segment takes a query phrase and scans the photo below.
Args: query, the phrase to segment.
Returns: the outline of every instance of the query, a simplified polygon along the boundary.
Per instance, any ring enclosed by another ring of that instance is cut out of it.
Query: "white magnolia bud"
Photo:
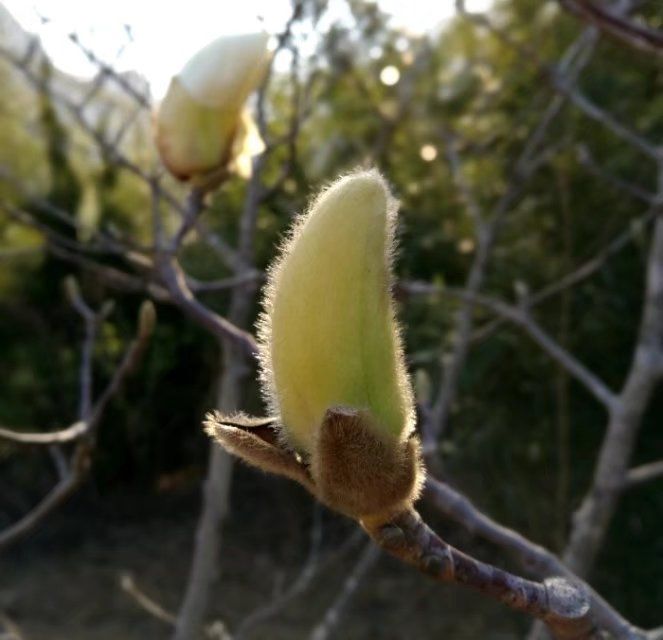
[[[366,529],[377,528],[398,514],[409,510],[422,489],[425,473],[420,457],[419,439],[414,432],[414,404],[391,294],[391,274],[396,204],[383,178],[375,171],[358,171],[340,178],[315,198],[307,213],[299,218],[269,274],[259,332],[261,372],[273,418],[255,421],[244,416],[209,415],[206,430],[229,451],[260,468],[296,479],[329,507],[360,520]]]
[[[250,157],[264,149],[256,128],[244,106],[247,99],[260,83],[266,70],[270,57],[267,46],[268,36],[264,32],[244,35],[221,37],[205,47],[192,57],[179,74],[173,78],[156,115],[155,124],[156,142],[163,161],[171,173],[180,179],[203,183],[213,174],[234,171],[243,176],[250,172]]]

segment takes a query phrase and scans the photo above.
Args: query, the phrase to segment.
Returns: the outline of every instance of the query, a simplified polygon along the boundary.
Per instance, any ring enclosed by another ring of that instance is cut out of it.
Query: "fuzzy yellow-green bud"
[[[424,478],[418,437],[414,433],[413,397],[404,359],[390,291],[396,205],[380,175],[374,171],[360,171],[341,178],[322,192],[296,224],[269,276],[259,331],[261,373],[272,416],[264,421],[241,416],[208,415],[205,430],[230,452],[266,471],[278,473],[298,481],[331,508],[361,521],[367,527],[374,527],[409,509],[420,493]]]
[[[343,177],[322,192],[298,222],[271,272],[267,290],[264,315],[259,328],[263,379],[274,415],[279,415],[289,444],[304,453],[311,453],[326,411],[334,407],[346,407],[370,413],[372,428],[384,438],[403,442],[411,434],[414,421],[412,392],[405,368],[401,344],[390,293],[393,232],[396,204],[381,176],[376,171],[361,171]]]
[[[257,87],[264,76],[270,57],[267,47],[268,37],[264,32],[244,35],[219,38],[198,52],[173,79],[155,117],[155,136],[158,149],[165,165],[173,175],[180,179],[205,184],[210,175],[233,171],[245,176],[250,169],[250,157],[261,152],[264,147],[251,118],[244,106],[248,97]]]

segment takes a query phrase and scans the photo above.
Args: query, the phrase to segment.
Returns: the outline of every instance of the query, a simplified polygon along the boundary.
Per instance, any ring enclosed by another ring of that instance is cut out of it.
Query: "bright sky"
[[[40,0],[0,0],[25,29],[39,35],[46,50],[58,67],[69,73],[84,77],[92,76],[96,70],[66,36],[73,32],[102,59],[111,63],[118,70],[136,70],[147,78],[156,99],[162,96],[172,75],[176,74],[193,53],[219,35],[254,31],[262,27],[273,34],[281,30],[290,12],[290,0]],[[393,24],[418,34],[454,15],[454,0],[379,0],[380,7],[393,16]],[[471,10],[482,11],[492,4],[492,0],[472,0],[466,3]],[[338,0],[330,0],[339,16],[344,15],[344,4]]]

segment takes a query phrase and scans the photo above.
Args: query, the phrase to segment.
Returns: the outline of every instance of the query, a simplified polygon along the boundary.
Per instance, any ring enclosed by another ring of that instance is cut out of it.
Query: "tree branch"
[[[539,576],[564,576],[573,583],[578,583],[591,599],[591,615],[599,627],[609,632],[617,638],[632,640],[642,640],[644,635],[613,608],[594,590],[565,566],[555,555],[543,547],[532,542],[519,533],[496,522],[477,508],[468,498],[446,484],[429,475],[426,484],[426,498],[445,515],[460,524],[472,534],[479,536],[516,556],[521,566],[530,573]]]
[[[321,507],[318,503],[314,503],[314,514],[310,537],[310,545],[307,557],[298,575],[285,590],[280,592],[271,600],[250,613],[238,626],[234,634],[234,640],[242,640],[253,627],[262,623],[275,615],[300,594],[306,590],[318,569],[319,560],[322,537],[322,521],[321,517],[322,511]]]
[[[79,390],[80,397],[79,406],[80,420],[68,429],[55,434],[55,442],[52,434],[27,434],[33,443],[51,445],[74,440],[76,444],[68,465],[62,471],[60,480],[44,498],[17,522],[0,532],[0,552],[34,529],[51,513],[69,498],[87,477],[91,463],[91,457],[95,443],[93,436],[108,403],[117,392],[125,379],[136,366],[147,344],[154,324],[153,309],[143,306],[140,311],[137,335],[128,347],[111,380],[94,405],[91,400],[92,386],[92,356],[93,342],[96,337],[96,326],[104,310],[95,314],[83,299],[75,285],[71,284],[67,287],[71,302],[84,317],[87,329],[82,351]],[[12,430],[12,440],[20,441],[20,434]],[[33,442],[42,439],[44,442]]]
[[[78,421],[64,429],[53,432],[22,432],[0,427],[0,437],[20,444],[31,445],[49,445],[66,443],[77,439],[87,431],[88,427],[87,423],[83,421]]]
[[[542,77],[547,80],[551,87],[561,95],[565,97],[589,118],[596,121],[617,136],[645,155],[657,161],[663,157],[663,150],[650,142],[642,135],[621,122],[615,117],[594,103],[581,93],[576,87],[557,71],[552,69],[542,60],[533,46],[519,43],[493,22],[484,14],[472,13],[466,9],[464,0],[456,0],[456,5],[460,14],[478,26],[485,28],[517,53],[520,59],[529,64],[534,65]],[[628,11],[631,4],[631,0],[622,0],[617,3],[619,13]]]
[[[541,303],[579,283],[595,274],[605,265],[608,260],[627,246],[637,235],[642,233],[661,213],[661,205],[654,205],[640,217],[635,220],[623,231],[614,237],[610,242],[591,258],[581,264],[558,280],[544,287],[538,291],[523,298],[521,302],[522,308],[530,310]],[[473,342],[482,340],[505,322],[506,318],[497,318],[488,322],[473,333],[472,338]]]
[[[439,287],[425,283],[414,282],[400,285],[407,293],[416,294],[445,294],[483,306],[520,327],[554,360],[566,370],[588,390],[602,405],[609,409],[615,404],[616,396],[603,381],[560,345],[536,323],[524,308],[509,305],[499,300],[483,295],[462,290],[457,290]]]
[[[515,611],[526,613],[545,622],[554,637],[559,640],[591,640],[598,637],[591,622],[589,600],[581,589],[560,578],[552,578],[539,583],[524,579],[470,557],[445,542],[431,530],[415,511],[409,511],[393,518],[390,522],[375,527],[365,526],[368,532],[378,545],[391,554],[435,579],[467,586],[499,601]]]
[[[663,460],[645,464],[632,468],[627,472],[626,477],[625,488],[629,489],[651,481],[663,477]]]
[[[465,290],[471,293],[478,293],[483,284],[488,263],[503,219],[522,193],[528,181],[540,165],[533,160],[549,128],[565,103],[567,97],[559,95],[554,98],[544,112],[536,127],[532,131],[513,167],[511,178],[508,186],[493,208],[489,217],[481,214],[471,193],[464,194],[463,199],[472,207],[471,214],[476,220],[482,219],[476,230],[477,250],[465,283]],[[454,318],[454,339],[450,362],[443,372],[442,381],[432,408],[422,430],[424,452],[436,451],[437,441],[446,427],[453,402],[457,394],[460,376],[466,361],[473,328],[473,302],[464,300]],[[559,65],[560,77],[568,76],[569,87],[573,84],[584,67],[588,62],[596,41],[596,31],[590,28],[584,31],[568,49]],[[458,158],[451,156],[452,172]],[[463,182],[460,186],[465,190],[469,187]]]
[[[645,288],[645,299],[639,334],[634,350],[632,362],[623,387],[617,400],[610,409],[608,425],[599,454],[591,486],[580,507],[574,515],[571,536],[563,557],[570,568],[580,575],[586,574],[591,567],[605,536],[621,494],[627,481],[628,466],[643,416],[654,390],[663,377],[663,218],[657,217],[649,254]],[[660,186],[663,191],[663,163],[660,168]]]
[[[342,616],[350,601],[368,572],[377,562],[381,554],[379,548],[369,542],[364,548],[352,570],[348,574],[340,591],[329,608],[325,612],[323,619],[313,628],[308,640],[327,640],[338,625]]]
[[[663,31],[652,29],[614,14],[607,9],[588,0],[560,0],[560,4],[570,12],[584,20],[594,25],[606,33],[629,46],[648,53],[663,55]]]

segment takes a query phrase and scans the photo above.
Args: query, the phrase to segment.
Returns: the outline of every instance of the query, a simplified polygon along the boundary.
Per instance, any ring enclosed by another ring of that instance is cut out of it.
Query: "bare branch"
[[[0,552],[34,529],[51,513],[69,498],[86,478],[91,464],[91,457],[94,447],[93,434],[110,399],[116,394],[125,378],[135,367],[150,337],[153,321],[150,314],[141,310],[137,335],[127,349],[110,382],[95,404],[91,405],[92,381],[92,349],[94,345],[89,341],[96,336],[96,326],[100,315],[93,312],[85,302],[72,281],[67,286],[69,298],[85,320],[86,334],[82,350],[80,377],[80,395],[79,410],[81,421],[72,426],[76,431],[76,444],[67,469],[61,469],[60,480],[44,498],[17,522],[0,532]],[[48,438],[52,434],[43,434]],[[36,437],[40,434],[29,434]],[[101,314],[106,312],[102,309]]]
[[[215,313],[197,300],[186,282],[186,278],[181,268],[173,257],[164,256],[159,260],[158,272],[173,300],[183,311],[187,315],[197,323],[221,340],[231,340],[243,349],[249,356],[257,353],[257,346],[255,340],[251,334],[239,328],[231,322]]]
[[[140,589],[137,585],[132,575],[127,573],[121,575],[120,580],[120,588],[126,593],[143,609],[155,618],[163,622],[172,627],[176,621],[176,617],[171,612],[167,611],[157,602]]]
[[[623,43],[645,52],[663,55],[663,31],[653,29],[616,15],[604,7],[598,5],[590,0],[560,0],[560,4],[575,15],[599,28]]]
[[[640,186],[625,180],[607,171],[603,168],[599,166],[592,156],[589,149],[586,145],[582,144],[577,146],[577,157],[581,165],[587,169],[593,175],[601,179],[606,183],[617,189],[642,202],[652,205],[656,204],[656,196]]]
[[[556,282],[545,287],[524,301],[524,306],[529,308],[586,279],[601,269],[609,259],[628,245],[635,237],[643,232],[661,213],[661,207],[656,206],[645,212],[642,217],[634,221],[592,258],[585,262]]]
[[[468,498],[446,484],[439,481],[429,474],[426,483],[426,496],[431,503],[449,518],[465,527],[471,534],[476,535],[515,555],[524,569],[538,576],[564,576],[574,583],[578,583],[591,599],[591,615],[601,629],[605,629],[617,638],[636,640],[644,638],[643,634],[624,618],[585,582],[580,579],[563,564],[560,559],[543,547],[532,542],[519,533],[496,522],[477,508]]]
[[[197,300],[188,283],[187,278],[176,257],[176,253],[189,230],[194,226],[204,207],[205,191],[193,188],[187,200],[183,216],[183,222],[165,251],[164,240],[161,226],[159,204],[162,194],[157,182],[152,179],[152,212],[157,254],[155,258],[155,268],[162,285],[167,289],[171,299],[185,314],[214,335],[220,340],[231,340],[241,347],[251,356],[258,351],[253,336],[217,314]],[[238,264],[244,265],[244,261],[239,257]],[[236,275],[246,275],[242,271]]]
[[[626,488],[629,489],[644,483],[663,477],[663,460],[641,465],[633,468],[628,471],[626,475]]]
[[[166,303],[173,303],[169,292],[162,286],[150,280],[146,277],[135,276],[110,266],[101,263],[62,247],[54,239],[47,237],[47,250],[56,257],[78,266],[98,276],[100,280],[117,290],[132,293],[145,293],[155,300]]]
[[[204,210],[204,204],[205,192],[197,188],[192,188],[188,195],[186,202],[181,224],[179,228],[171,240],[169,250],[173,253],[177,253],[181,245],[188,234],[195,226],[197,220]]]
[[[561,578],[552,578],[539,583],[524,579],[470,557],[445,542],[430,529],[415,511],[410,511],[397,516],[387,523],[374,526],[364,524],[371,537],[386,551],[434,579],[468,586],[487,596],[494,598],[516,611],[526,613],[545,622],[555,639],[593,640],[598,638],[591,619],[589,601],[583,590]]]
[[[649,631],[646,635],[646,639],[649,640],[663,640],[663,627],[658,627],[660,628],[653,629]]]
[[[86,422],[82,421],[78,421],[66,428],[59,431],[51,432],[22,432],[0,427],[0,438],[7,439],[20,444],[33,445],[44,445],[61,444],[72,441],[77,439],[86,432],[88,427]]]
[[[245,286],[258,284],[265,278],[265,274],[258,270],[248,270],[246,273],[217,280],[211,281],[200,281],[189,276],[187,280],[192,291],[199,293],[211,293],[236,288],[240,288]]]
[[[480,305],[503,317],[523,329],[548,355],[565,369],[577,380],[603,405],[608,409],[615,405],[616,396],[607,386],[604,382],[588,369],[569,352],[564,349],[534,321],[524,308],[511,306],[499,300],[483,295],[462,290],[456,290],[439,287],[425,283],[414,282],[400,285],[406,292],[414,294],[445,294]]]
[[[24,76],[37,91],[55,100],[64,107],[81,127],[99,147],[103,152],[111,158],[120,166],[141,178],[147,183],[149,179],[148,174],[125,155],[107,139],[103,135],[84,115],[84,105],[77,104],[62,93],[56,92],[49,86],[47,81],[24,64],[21,57],[16,55],[8,47],[0,46],[0,55],[10,62],[16,68],[22,72]]]
[[[234,270],[242,266],[238,257],[236,250],[232,247],[218,234],[212,232],[204,220],[198,218],[195,223],[195,228],[203,242],[229,267]]]
[[[83,342],[79,378],[79,405],[78,416],[80,421],[89,421],[92,403],[93,390],[92,363],[94,346],[97,338],[97,329],[101,318],[87,304],[81,294],[76,281],[72,275],[65,280],[65,289],[70,303],[83,319],[85,332],[85,337]]]
[[[639,151],[657,162],[663,155],[661,149],[647,140],[644,136],[623,124],[614,116],[600,107],[590,100],[578,90],[572,87],[564,80],[558,76],[552,74],[551,81],[554,88],[566,97],[588,117],[602,125],[616,136],[626,142]]]
[[[515,51],[524,62],[534,65],[543,78],[561,95],[565,97],[589,118],[598,122],[614,134],[651,159],[658,161],[663,155],[662,149],[651,143],[642,135],[620,122],[617,118],[594,103],[581,93],[576,87],[557,71],[553,70],[542,60],[533,46],[517,42],[507,33],[488,18],[485,14],[471,13],[466,9],[464,0],[456,0],[456,5],[460,14],[478,26],[486,29]],[[617,3],[620,13],[626,11],[631,3],[627,0]]]
[[[89,452],[87,446],[79,449],[75,458],[75,463],[71,467],[69,475],[58,482],[55,486],[43,499],[18,521],[0,532],[0,552],[33,530],[49,515],[71,496],[82,482],[86,474],[89,465],[88,456]]]
[[[662,213],[660,205],[654,205],[639,218],[630,223],[627,228],[617,235],[593,257],[581,264],[558,280],[544,287],[537,292],[523,298],[521,302],[522,307],[529,310],[554,296],[587,279],[601,270],[608,260],[625,248],[635,238],[646,230],[649,225]],[[505,318],[497,318],[488,322],[473,333],[471,340],[474,342],[482,340],[505,322]]]
[[[137,335],[126,350],[110,381],[97,400],[91,411],[88,428],[91,433],[96,429],[110,400],[117,394],[126,378],[135,370],[143,356],[152,332],[154,319],[145,317],[144,310],[147,307],[143,307],[140,312],[139,325]]]
[[[540,166],[534,159],[551,124],[561,111],[566,98],[560,95],[555,97],[546,109],[537,125],[531,133],[514,165],[509,185],[493,208],[489,217],[476,210],[474,214],[484,220],[477,226],[477,249],[464,288],[471,293],[478,293],[483,284],[488,263],[502,223],[508,212],[523,192],[528,181]],[[450,362],[443,372],[441,385],[423,430],[424,451],[435,452],[437,440],[446,427],[453,402],[457,394],[459,379],[467,357],[473,326],[473,303],[466,301],[459,308],[454,320],[454,338]],[[560,64],[560,77],[568,76],[569,85],[573,84],[584,67],[588,62],[596,41],[595,29],[586,29],[568,49]]]
[[[663,262],[663,218],[657,217],[649,255],[645,287],[645,299],[640,329],[631,364],[624,385],[616,403],[611,407],[607,429],[599,454],[591,486],[580,507],[574,515],[571,536],[564,554],[564,560],[572,570],[581,575],[586,574],[591,567],[609,526],[626,482],[629,463],[643,416],[656,387],[663,378]],[[663,191],[663,166],[662,162],[659,175],[661,193]]]
[[[97,55],[89,48],[84,45],[76,33],[70,33],[68,37],[70,41],[80,49],[88,60],[98,68],[102,76],[110,78],[122,89],[124,93],[132,98],[142,108],[148,110],[152,108],[151,102],[149,97],[136,90],[126,78],[113,69],[113,67],[97,57]]]

